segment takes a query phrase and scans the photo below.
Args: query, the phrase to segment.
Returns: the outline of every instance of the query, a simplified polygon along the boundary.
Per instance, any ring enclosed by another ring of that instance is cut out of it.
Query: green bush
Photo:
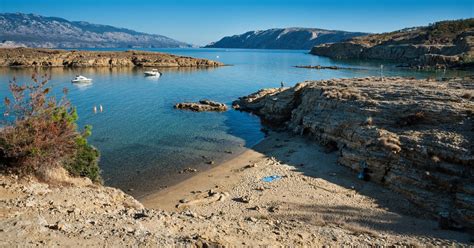
[[[87,137],[91,135],[92,126],[88,125],[85,128],[84,134],[76,139],[76,147],[77,149],[76,154],[70,162],[65,164],[65,167],[71,175],[85,177],[91,178],[90,179],[95,182],[101,182],[100,171],[98,160],[100,155],[98,150],[87,143]]]
[[[6,169],[23,174],[39,174],[62,165],[71,175],[88,177],[95,182],[100,182],[100,170],[98,164],[99,152],[87,143],[87,138],[91,133],[91,127],[87,126],[82,133],[78,132],[76,123],[78,118],[77,111],[66,98],[67,90],[63,90],[64,96],[59,100],[49,95],[50,89],[46,86],[48,81],[46,76],[39,82],[34,74],[33,83],[25,85],[17,84],[15,78],[10,84],[10,90],[14,99],[5,98],[5,118],[3,126],[0,132],[0,164]]]

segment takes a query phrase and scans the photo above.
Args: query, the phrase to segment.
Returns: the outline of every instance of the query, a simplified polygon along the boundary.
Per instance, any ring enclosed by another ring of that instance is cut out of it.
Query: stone
[[[245,203],[250,203],[251,201],[251,200],[250,196],[241,196],[243,197],[234,198],[233,200],[238,202]]]
[[[186,168],[178,172],[179,174],[188,173],[193,173],[198,172],[198,170],[194,168]]]
[[[197,112],[211,111],[220,112],[224,112],[228,110],[227,106],[225,104],[216,102],[215,101],[205,100],[200,100],[199,102],[195,103],[191,102],[187,102],[179,103],[175,104],[174,108],[184,110],[189,110]]]

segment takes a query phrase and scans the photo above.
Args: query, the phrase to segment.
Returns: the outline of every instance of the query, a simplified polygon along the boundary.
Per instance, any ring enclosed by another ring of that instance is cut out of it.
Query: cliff
[[[329,30],[310,28],[277,28],[260,31],[250,31],[243,34],[225,37],[218,41],[205,46],[207,48],[245,48],[268,49],[310,49],[314,46],[325,43],[332,42],[337,42],[357,36],[365,35],[368,33]]]
[[[325,56],[338,59],[372,59],[389,60],[403,63],[403,66],[422,68],[420,67],[430,67],[441,68],[452,67],[473,66],[474,56],[474,18],[462,20],[438,22],[429,26],[423,27],[409,28],[393,32],[356,37],[346,41],[319,45],[312,48],[310,53],[316,55]]]
[[[205,59],[200,59],[155,52],[135,51],[112,52],[108,51],[72,51],[44,49],[20,48],[0,48],[0,67],[11,67],[15,66],[22,67],[132,67],[136,66],[151,67],[209,67],[222,66],[222,63]]]
[[[473,120],[474,102],[474,77],[455,79],[441,82],[403,78],[386,78],[382,81],[378,78],[340,79],[302,82],[291,88],[270,89],[262,90],[234,102],[234,107],[257,114],[266,122],[318,141],[326,146],[328,150],[338,150],[338,162],[358,172],[363,171],[363,177],[383,185],[406,196],[409,200],[438,218],[442,227],[449,228],[474,228],[474,166],[473,142],[474,138]]]
[[[122,28],[115,27],[107,25],[94,24],[82,21],[70,21],[56,17],[46,17],[33,14],[11,13],[0,13],[0,39],[25,45],[29,47],[56,48],[86,48],[137,47],[191,47],[191,45],[161,35],[144,33]]]

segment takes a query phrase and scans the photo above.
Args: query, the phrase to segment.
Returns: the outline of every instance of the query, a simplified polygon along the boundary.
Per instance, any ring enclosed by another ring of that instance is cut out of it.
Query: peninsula
[[[172,55],[164,53],[143,51],[90,51],[62,50],[27,48],[0,48],[0,67],[215,67],[225,65],[222,63],[205,59],[200,59],[189,57]]]

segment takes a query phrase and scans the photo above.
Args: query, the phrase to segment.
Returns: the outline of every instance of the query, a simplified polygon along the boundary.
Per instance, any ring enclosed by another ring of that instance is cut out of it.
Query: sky
[[[167,1],[153,0],[34,0],[0,0],[0,13],[32,13],[47,16],[59,17],[73,21],[87,21],[92,23],[103,24],[127,28],[143,32],[164,35],[182,41],[196,45],[204,45],[230,35],[239,34],[253,30],[262,30],[271,28],[292,27],[306,27],[375,33],[392,31],[408,27],[419,26],[442,20],[468,18],[474,17],[474,0],[403,0],[393,1],[377,0],[362,0],[358,1],[340,0],[293,0],[289,1],[249,0],[193,0]]]

